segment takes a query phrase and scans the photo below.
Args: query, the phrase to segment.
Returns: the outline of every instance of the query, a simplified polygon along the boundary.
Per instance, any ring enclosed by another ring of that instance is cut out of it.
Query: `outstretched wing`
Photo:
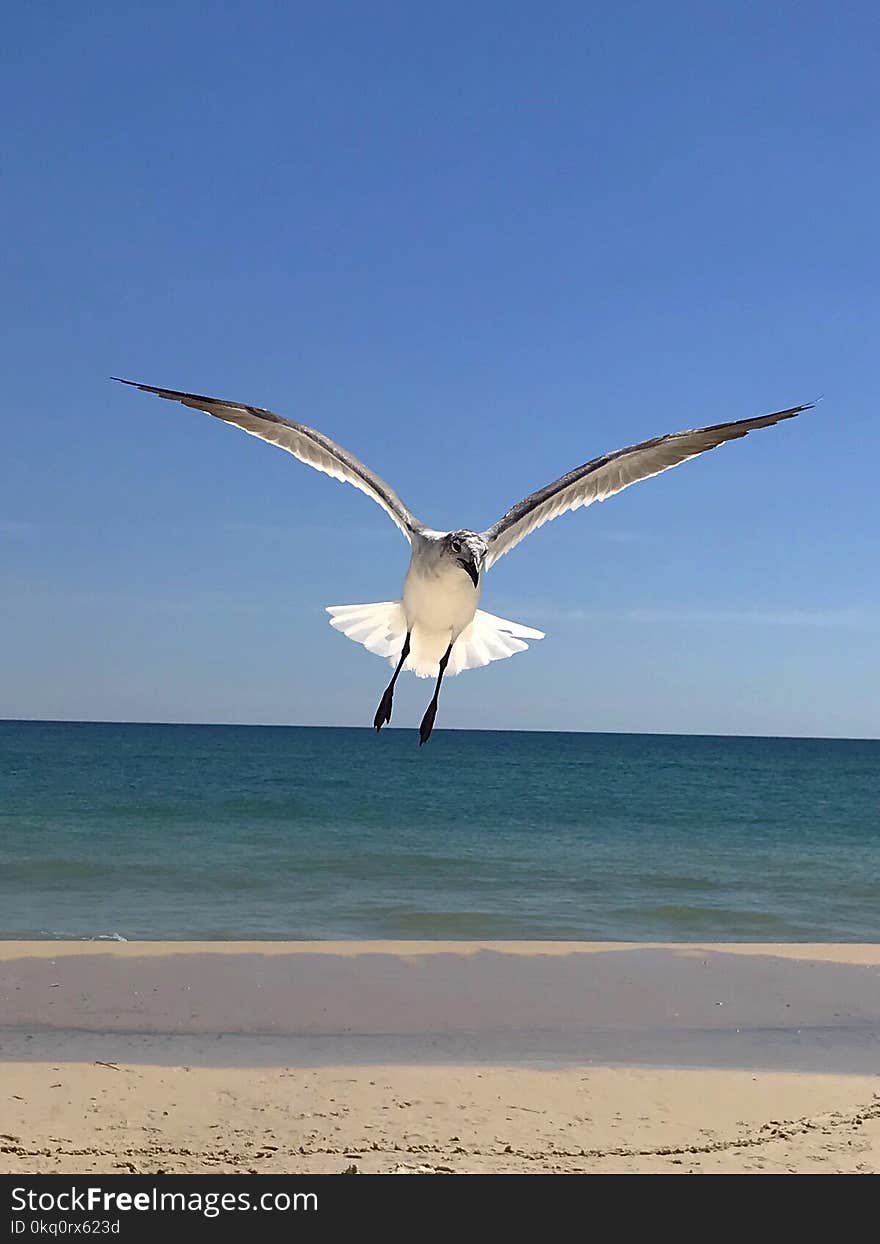
[[[742,437],[756,429],[771,426],[811,408],[811,403],[760,417],[665,435],[599,457],[577,468],[519,502],[482,535],[488,544],[486,569],[540,526],[566,512],[606,499],[634,483],[658,474],[731,440]]]
[[[301,461],[335,479],[349,483],[378,503],[411,542],[413,534],[424,529],[391,487],[355,457],[319,431],[289,420],[262,408],[161,388],[113,377],[120,382],[202,411],[237,427],[248,433],[285,450]]]

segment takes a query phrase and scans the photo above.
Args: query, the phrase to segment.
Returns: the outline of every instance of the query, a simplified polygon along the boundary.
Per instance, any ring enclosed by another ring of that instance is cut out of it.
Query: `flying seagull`
[[[793,417],[812,407],[811,403],[759,417],[668,434],[590,460],[517,503],[487,530],[436,531],[418,520],[392,488],[354,456],[320,432],[258,407],[114,378],[120,382],[204,412],[291,453],[301,461],[338,480],[349,483],[377,502],[409,541],[412,551],[400,601],[327,607],[331,626],[389,661],[395,668],[372,722],[377,732],[390,721],[395,684],[403,669],[437,682],[420,727],[420,746],[428,740],[433,729],[442,679],[528,649],[527,641],[544,639],[544,633],[479,610],[482,576],[499,559],[539,527],[562,514],[608,498],[632,484],[655,475],[750,432]]]

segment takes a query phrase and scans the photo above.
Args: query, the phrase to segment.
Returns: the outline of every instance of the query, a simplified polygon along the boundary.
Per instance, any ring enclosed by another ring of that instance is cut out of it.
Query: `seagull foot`
[[[390,722],[392,712],[393,698],[393,689],[389,687],[384,693],[375,715],[373,724],[377,732],[381,730],[382,726]]]
[[[420,747],[427,742],[432,732],[437,710],[437,700],[432,700],[429,704],[420,726]]]

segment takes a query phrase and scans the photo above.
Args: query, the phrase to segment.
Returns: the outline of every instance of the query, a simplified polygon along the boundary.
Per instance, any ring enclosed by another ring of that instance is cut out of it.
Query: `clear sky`
[[[323,605],[396,598],[409,550],[385,516],[362,495],[207,417],[109,383],[112,374],[254,402],[320,428],[366,459],[434,527],[486,526],[521,496],[596,454],[663,432],[749,416],[824,396],[818,409],[551,524],[498,564],[485,581],[483,606],[548,632],[528,653],[458,678],[445,689],[438,726],[880,736],[880,630],[878,454],[880,16],[866,3],[301,3],[111,3],[15,5],[4,16],[2,249],[0,536],[0,717],[369,724],[388,672],[384,662],[329,629]],[[417,724],[431,687],[410,677],[399,689],[394,725]]]

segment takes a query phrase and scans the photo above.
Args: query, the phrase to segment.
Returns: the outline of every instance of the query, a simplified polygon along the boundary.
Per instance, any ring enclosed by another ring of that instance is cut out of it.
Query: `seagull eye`
[[[455,539],[451,541],[451,546],[452,550],[456,553],[460,552],[462,546],[459,540]]]

